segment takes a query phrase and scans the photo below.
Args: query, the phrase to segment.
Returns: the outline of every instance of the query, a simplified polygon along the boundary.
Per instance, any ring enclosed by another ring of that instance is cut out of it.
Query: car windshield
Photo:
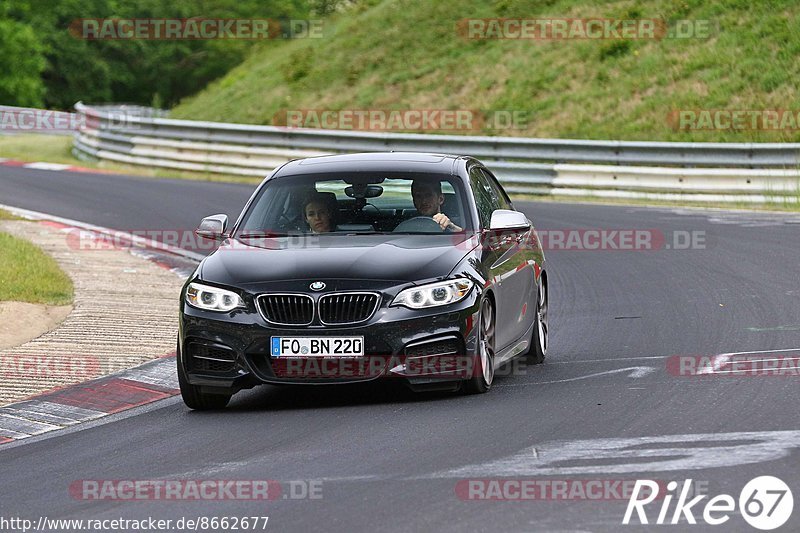
[[[380,173],[363,173],[287,176],[271,179],[261,190],[238,227],[235,238],[247,238],[267,235],[328,234],[365,234],[388,233],[427,234],[463,232],[473,227],[464,189],[458,177],[439,174],[405,173],[384,172]]]

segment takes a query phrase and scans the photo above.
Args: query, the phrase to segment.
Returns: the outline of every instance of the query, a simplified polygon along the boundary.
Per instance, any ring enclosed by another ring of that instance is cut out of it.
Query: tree
[[[0,0],[0,19],[4,24],[0,38],[0,97],[10,102],[24,101],[66,110],[79,100],[89,103],[109,102],[150,104],[156,99],[169,106],[201,89],[213,80],[222,76],[243,60],[255,41],[232,39],[206,40],[154,40],[132,39],[88,40],[69,30],[83,19],[164,19],[210,18],[231,19],[241,18],[276,19],[304,18],[309,16],[309,0],[173,0],[167,3],[161,0],[16,0],[10,3]],[[3,87],[15,95],[6,97]]]
[[[41,75],[45,67],[45,61],[42,51],[42,47],[31,27],[25,24],[6,19],[0,21],[0,74],[0,104],[34,107],[42,107],[45,88]]]

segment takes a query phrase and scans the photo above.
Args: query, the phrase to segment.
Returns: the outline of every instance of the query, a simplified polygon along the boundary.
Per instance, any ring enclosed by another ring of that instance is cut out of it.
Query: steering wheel
[[[424,216],[417,216],[402,222],[395,227],[394,232],[424,232],[429,233],[438,232],[442,232],[442,229],[440,225],[430,217]]]
[[[290,218],[285,214],[280,215],[280,216],[277,224],[280,230],[288,233],[292,232],[301,233],[306,233],[309,231],[305,226],[305,222],[302,223],[295,219]]]

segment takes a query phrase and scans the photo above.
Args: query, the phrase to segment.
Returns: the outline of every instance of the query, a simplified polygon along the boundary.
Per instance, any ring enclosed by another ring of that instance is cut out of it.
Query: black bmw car
[[[180,387],[185,404],[194,409],[223,408],[235,392],[261,384],[327,384],[398,378],[415,390],[450,389],[482,394],[490,389],[497,368],[516,356],[526,356],[532,364],[543,361],[547,348],[547,276],[543,252],[532,224],[512,203],[492,173],[481,162],[469,157],[415,153],[370,153],[309,158],[285,163],[260,184],[231,229],[224,214],[203,219],[197,235],[220,241],[219,247],[203,260],[182,290],[177,358]]]

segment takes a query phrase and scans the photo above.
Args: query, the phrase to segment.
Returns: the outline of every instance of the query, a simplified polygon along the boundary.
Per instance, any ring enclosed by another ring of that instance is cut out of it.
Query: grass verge
[[[65,305],[71,303],[73,296],[73,286],[69,277],[60,269],[55,260],[36,246],[25,240],[0,232],[0,301],[13,301],[54,305]]]
[[[0,220],[24,220],[22,218],[12,214],[7,211],[0,209]]]

